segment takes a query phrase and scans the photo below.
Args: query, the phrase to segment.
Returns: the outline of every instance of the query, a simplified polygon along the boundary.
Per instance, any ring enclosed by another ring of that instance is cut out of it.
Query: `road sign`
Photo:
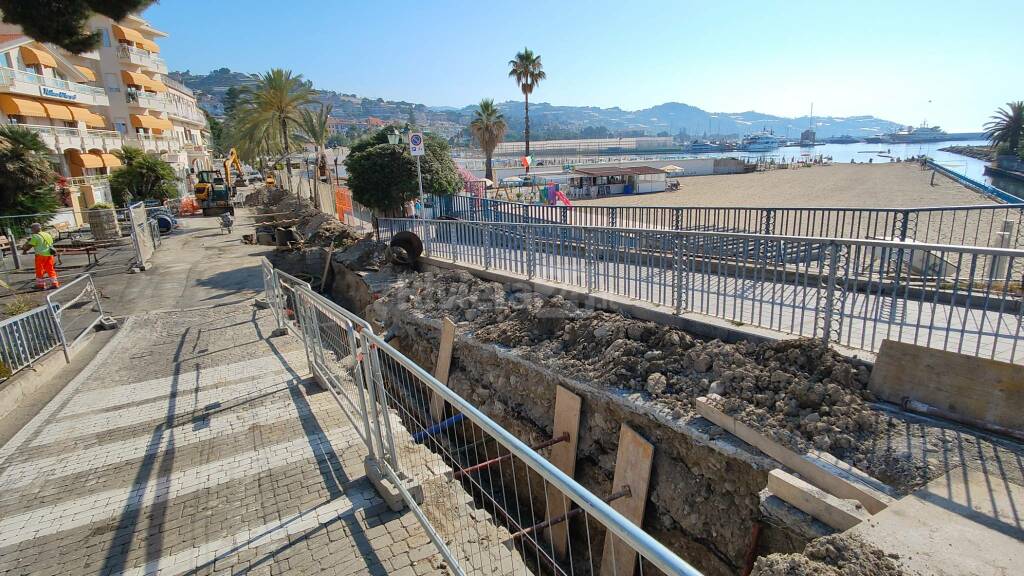
[[[422,156],[425,152],[425,147],[423,135],[422,133],[412,133],[409,140],[410,144],[410,151],[412,156]]]

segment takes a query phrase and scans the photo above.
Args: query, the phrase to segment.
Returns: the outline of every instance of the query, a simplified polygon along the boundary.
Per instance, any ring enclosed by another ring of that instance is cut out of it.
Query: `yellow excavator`
[[[244,184],[244,170],[238,157],[236,150],[232,147],[224,161],[223,172],[216,170],[200,171],[197,176],[198,181],[194,188],[195,198],[202,210],[203,216],[216,216],[226,212],[234,215],[234,209],[231,203],[231,198],[240,180]],[[232,168],[237,169],[238,178],[232,178]]]

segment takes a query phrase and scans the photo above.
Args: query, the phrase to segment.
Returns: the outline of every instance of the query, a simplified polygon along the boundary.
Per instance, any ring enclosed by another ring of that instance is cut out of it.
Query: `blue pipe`
[[[464,415],[459,413],[422,431],[416,433],[412,436],[415,442],[420,442],[431,436],[443,431],[460,422],[464,419]]]

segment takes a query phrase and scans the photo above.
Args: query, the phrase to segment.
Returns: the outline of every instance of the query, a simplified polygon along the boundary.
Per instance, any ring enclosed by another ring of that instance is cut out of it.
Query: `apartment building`
[[[120,23],[105,17],[95,15],[88,24],[102,35],[101,45],[91,52],[75,55],[55,46],[37,42],[24,35],[17,26],[0,23],[0,121],[26,127],[40,134],[52,151],[52,159],[60,168],[76,204],[84,207],[110,199],[108,177],[122,165],[113,152],[128,146],[155,153],[174,167],[181,179],[179,186],[183,192],[190,190],[194,173],[211,166],[207,145],[209,136],[206,120],[189,89],[166,78],[167,67],[160,55],[159,39],[167,36],[140,17],[130,16]]]

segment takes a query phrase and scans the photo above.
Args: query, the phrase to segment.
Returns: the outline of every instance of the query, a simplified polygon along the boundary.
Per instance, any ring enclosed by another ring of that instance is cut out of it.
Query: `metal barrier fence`
[[[633,496],[620,488],[604,499],[594,495],[387,343],[366,322],[263,262],[267,301],[274,304],[276,317],[302,336],[312,372],[329,389],[357,429],[377,467],[394,486],[455,574],[489,573],[617,574],[656,573],[696,575],[700,573],[613,509],[608,502]],[[439,417],[432,418],[430,405],[440,398],[447,406]]]
[[[59,331],[58,335],[64,350],[65,359],[70,362],[70,350],[90,331],[99,323],[103,313],[99,292],[96,288],[91,275],[86,274],[54,291],[47,293],[46,298],[47,304],[52,311]]]
[[[889,240],[1005,248],[1024,248],[1024,204],[1001,204],[970,206],[913,208],[686,207],[624,207],[577,205],[570,207],[519,203],[461,195],[431,197],[435,218],[450,217],[474,221],[632,228],[757,234],[770,235]]]
[[[131,234],[136,253],[136,264],[139,268],[144,269],[155,251],[155,243],[153,238],[145,205],[141,201],[130,206],[128,213],[129,219],[131,226]]]
[[[62,343],[61,331],[50,305],[43,305],[16,316],[3,320],[0,325],[0,378],[6,378],[27,367]]]
[[[676,313],[693,312],[788,333],[817,338],[858,349],[877,351],[885,338],[1011,362],[1024,362],[1024,303],[1023,250],[849,239],[753,235],[747,234],[437,220],[378,219],[381,240],[387,242],[397,231],[410,230],[423,240],[425,254],[463,264],[635,299],[670,308]]]

